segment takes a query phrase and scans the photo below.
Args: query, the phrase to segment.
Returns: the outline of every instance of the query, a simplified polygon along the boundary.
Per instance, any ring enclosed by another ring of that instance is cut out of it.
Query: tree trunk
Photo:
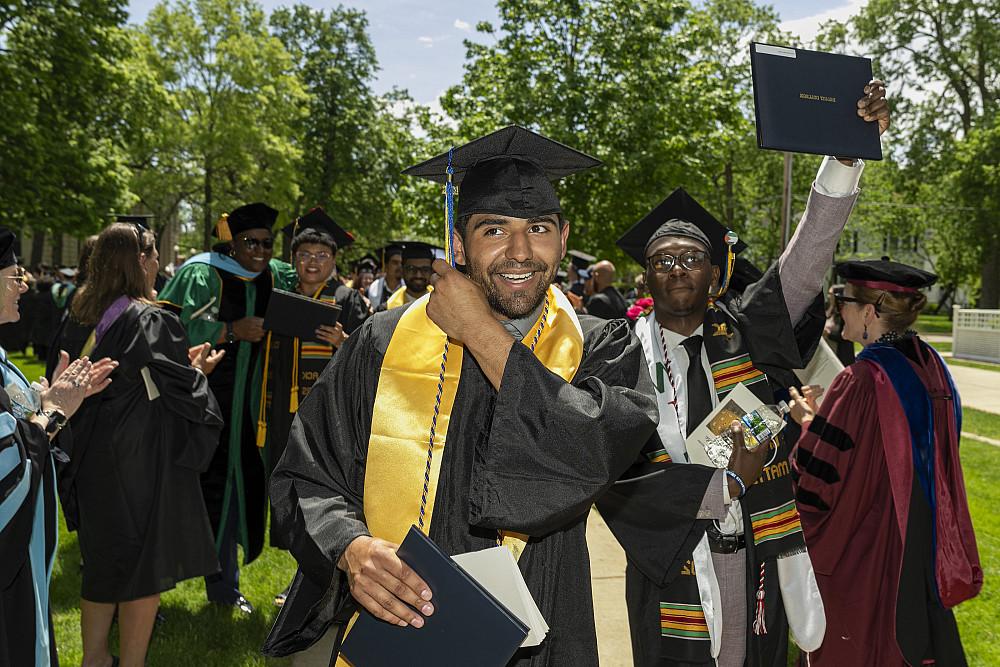
[[[1000,248],[996,238],[990,238],[988,245],[984,250],[984,259],[981,271],[981,289],[978,307],[986,309],[995,309],[1000,308],[1000,259],[998,255]]]
[[[213,193],[212,188],[212,180],[213,174],[210,162],[206,161],[204,180],[203,224],[203,250],[208,251],[212,245],[212,234],[214,227],[214,223],[212,213]]]
[[[63,233],[57,232],[52,235],[52,265],[57,268],[62,265],[63,253]]]
[[[46,229],[34,228],[32,231],[30,257],[30,261],[29,266],[36,267],[42,262],[46,233]]]

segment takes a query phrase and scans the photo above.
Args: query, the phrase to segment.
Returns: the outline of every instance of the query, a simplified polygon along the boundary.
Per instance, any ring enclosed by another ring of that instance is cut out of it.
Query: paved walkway
[[[950,365],[949,368],[959,392],[963,405],[981,410],[1000,414],[1000,371],[994,371],[955,365]]]
[[[598,513],[592,509],[588,522],[587,539],[590,555],[594,604],[600,662],[601,667],[630,667],[632,663],[629,630],[625,600],[625,574],[626,559],[625,554]]]

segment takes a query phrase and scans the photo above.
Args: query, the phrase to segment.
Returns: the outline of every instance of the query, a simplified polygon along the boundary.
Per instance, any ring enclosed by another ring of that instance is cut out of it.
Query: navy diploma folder
[[[311,298],[300,294],[275,288],[272,290],[263,324],[264,329],[278,334],[309,341],[316,340],[315,332],[320,325],[335,326],[343,309],[338,305]]]
[[[355,667],[395,667],[407,665],[421,665],[499,667],[506,665],[528,635],[529,628],[508,610],[414,525],[396,552],[428,585],[433,593],[434,614],[426,617],[423,628],[402,627],[383,622],[363,609],[341,646],[340,653]]]
[[[753,42],[750,49],[758,145],[765,149],[875,160],[882,160],[882,151],[876,122],[867,122],[857,114],[857,101],[864,96],[864,87],[872,78],[871,59],[757,43]]]

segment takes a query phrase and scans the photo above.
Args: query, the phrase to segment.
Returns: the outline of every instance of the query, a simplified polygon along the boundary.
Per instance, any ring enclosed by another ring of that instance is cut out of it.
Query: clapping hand
[[[797,423],[803,426],[807,426],[812,420],[818,410],[817,400],[822,396],[824,389],[818,385],[808,385],[802,387],[801,392],[794,387],[789,387],[790,400],[789,404],[790,410],[790,414]]]
[[[92,364],[85,398],[101,392],[111,384],[110,374],[118,367],[119,363],[106,357]],[[58,363],[53,373],[53,384],[55,384],[63,373],[70,367],[69,353],[61,349]],[[48,388],[49,384],[45,378],[41,378],[39,381],[43,388]]]
[[[213,350],[211,343],[204,343],[189,348],[188,353],[189,359],[191,366],[200,371],[206,376],[212,373],[225,354],[225,350]]]

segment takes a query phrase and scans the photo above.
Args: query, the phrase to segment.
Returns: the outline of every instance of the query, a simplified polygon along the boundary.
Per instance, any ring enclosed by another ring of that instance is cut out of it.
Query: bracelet
[[[739,475],[735,472],[726,468],[725,475],[730,478],[736,481],[741,490],[737,498],[741,498],[746,495],[747,490],[747,486]]]

